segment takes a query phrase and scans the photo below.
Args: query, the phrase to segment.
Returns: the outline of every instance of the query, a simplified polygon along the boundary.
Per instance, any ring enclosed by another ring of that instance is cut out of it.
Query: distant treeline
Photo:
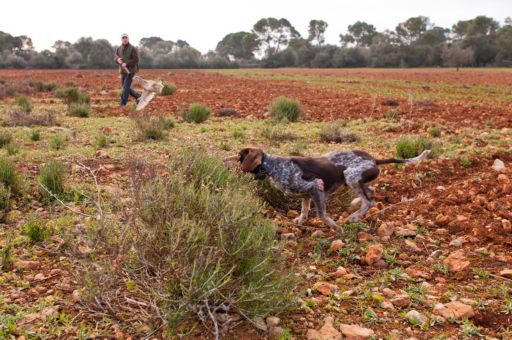
[[[265,67],[422,67],[449,66],[512,66],[512,19],[506,18],[502,26],[493,18],[482,16],[469,20],[459,21],[450,28],[435,26],[428,17],[418,16],[399,23],[393,31],[387,30],[380,32],[373,25],[360,21],[348,26],[346,33],[340,35],[340,45],[325,44],[325,34],[328,24],[321,20],[311,20],[308,29],[308,37],[303,37],[287,19],[265,18],[258,21],[249,32],[237,32],[226,35],[217,45],[216,49],[203,55],[184,40],[172,41],[164,40],[158,37],[142,38],[138,44],[141,68],[233,68],[242,66]],[[0,31],[0,68],[66,69],[93,69],[114,67],[113,56],[115,48],[105,39],[81,38],[76,42],[56,41],[51,50],[35,51],[31,39],[27,36],[14,36]]]

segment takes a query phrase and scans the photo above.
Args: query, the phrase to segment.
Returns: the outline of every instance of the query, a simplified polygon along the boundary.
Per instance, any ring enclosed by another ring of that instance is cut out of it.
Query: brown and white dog
[[[416,157],[409,159],[398,159],[394,158],[379,160],[362,151],[352,150],[335,151],[319,157],[282,157],[270,155],[257,148],[245,148],[240,151],[239,155],[242,171],[255,174],[256,179],[269,178],[272,184],[287,194],[302,197],[302,208],[300,216],[293,221],[301,226],[307,219],[310,208],[311,199],[315,204],[318,216],[329,226],[339,231],[340,229],[336,222],[327,215],[325,205],[326,198],[341,186],[346,184],[358,195],[362,203],[360,209],[348,217],[348,222],[352,223],[362,218],[373,205],[372,197],[374,192],[369,188],[369,183],[377,178],[379,174],[378,165],[392,163],[417,163],[423,160],[430,154],[430,150],[426,150]]]

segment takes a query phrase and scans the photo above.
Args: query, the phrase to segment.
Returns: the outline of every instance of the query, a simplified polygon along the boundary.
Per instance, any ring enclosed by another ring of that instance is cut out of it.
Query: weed
[[[95,140],[93,144],[95,149],[100,149],[105,148],[107,147],[109,143],[107,135],[101,132],[102,133],[97,134],[95,138]]]
[[[356,135],[352,133],[346,132],[341,124],[337,123],[327,124],[323,127],[319,133],[320,141],[326,143],[350,143],[359,142],[360,138]]]
[[[57,135],[52,136],[49,141],[49,145],[51,149],[56,151],[59,150],[63,149],[65,146],[66,141],[66,137],[64,135],[60,134],[55,134]]]
[[[30,140],[35,141],[39,141],[41,138],[41,134],[39,130],[31,130],[30,135]]]
[[[43,166],[40,170],[38,179],[41,185],[53,194],[55,195],[59,195],[63,194],[64,190],[64,181],[66,174],[66,169],[64,165],[59,161],[53,160]],[[42,192],[46,195],[46,189]]]
[[[301,103],[297,100],[284,97],[278,97],[271,102],[268,107],[268,111],[272,119],[276,121],[295,122],[299,120],[304,113]]]
[[[428,134],[432,137],[437,138],[439,138],[441,135],[441,128],[437,127],[431,127],[427,129]]]
[[[159,95],[161,96],[165,96],[172,95],[177,91],[177,87],[173,84],[167,83],[165,83]]]
[[[6,145],[12,142],[12,136],[8,131],[4,130],[0,130],[0,148],[2,148]]]
[[[18,180],[17,171],[14,165],[11,161],[4,157],[0,157],[0,182],[8,188],[12,190],[17,190],[19,185]]]
[[[86,118],[90,116],[90,107],[88,104],[82,103],[73,103],[69,105],[68,110],[70,116],[82,118]]]
[[[204,105],[198,103],[194,103],[189,106],[188,110],[184,111],[183,110],[182,116],[185,121],[189,123],[193,122],[197,124],[201,123],[207,120],[209,117],[211,113],[211,109],[208,107]]]
[[[23,226],[24,233],[27,235],[32,242],[40,242],[46,239],[50,235],[47,229],[44,221],[38,218],[33,215],[30,215],[27,222]]]
[[[11,156],[16,154],[19,152],[20,148],[19,144],[18,144],[14,142],[10,142],[10,143],[4,146],[4,148],[6,151],[7,155]]]
[[[19,96],[15,98],[15,103],[20,109],[26,113],[30,113],[32,110],[32,105],[29,99],[25,96]]]
[[[435,144],[431,141],[424,137],[420,136],[413,137],[407,136],[409,137],[403,137],[398,140],[396,146],[396,156],[406,159],[415,157],[425,150],[431,150],[431,156],[437,155],[439,150]]]

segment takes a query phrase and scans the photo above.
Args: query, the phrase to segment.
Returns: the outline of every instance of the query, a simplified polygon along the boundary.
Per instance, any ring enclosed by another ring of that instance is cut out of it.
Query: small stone
[[[80,301],[81,297],[80,291],[78,290],[74,290],[72,293],[72,301],[75,302],[75,303]]]
[[[356,325],[341,324],[340,326],[340,330],[347,340],[363,340],[367,339],[375,334],[373,330]]]
[[[338,267],[336,271],[329,274],[331,277],[338,278],[342,277],[348,274],[347,270],[343,267]]]
[[[374,240],[374,238],[371,234],[362,231],[357,234],[358,241],[361,242],[366,242]]]
[[[500,271],[499,275],[504,277],[511,278],[512,278],[512,269],[505,269],[501,271]]]
[[[501,174],[499,176],[498,174],[497,180],[500,182],[507,183],[511,182],[510,181],[509,177],[505,174]]]
[[[458,247],[458,248],[462,247],[463,244],[465,240],[464,237],[460,237],[453,240],[448,244],[453,247]]]
[[[410,310],[405,316],[405,317],[411,324],[416,325],[420,325],[425,324],[428,320],[428,318],[422,314],[415,310]]]
[[[384,237],[393,235],[395,228],[393,225],[386,223],[382,223],[378,228],[376,232],[379,237]]]
[[[324,232],[321,230],[316,230],[316,231],[312,233],[311,237],[314,238],[320,238],[324,237]]]
[[[395,309],[393,304],[391,302],[385,301],[381,303],[381,308],[388,310],[393,310]]]
[[[45,318],[50,317],[58,313],[54,308],[48,307],[46,308],[44,308],[41,313],[42,318],[45,319]]]
[[[341,240],[337,239],[332,242],[330,248],[331,252],[335,252],[342,248],[344,246],[344,242]]]
[[[413,237],[417,235],[417,232],[413,230],[399,227],[394,231],[397,236],[408,237]]]
[[[354,212],[360,208],[361,204],[361,198],[357,197],[358,198],[353,199],[350,204],[349,208],[349,212]]]
[[[452,318],[457,319],[470,318],[475,315],[474,311],[472,307],[463,303],[459,301],[452,301],[452,302],[445,304],[440,303],[435,305],[432,313],[438,315],[446,319],[450,319]]]
[[[26,270],[32,270],[37,269],[41,266],[41,262],[37,261],[28,261],[20,260],[16,262],[16,267]]]
[[[503,170],[505,167],[505,163],[499,159],[495,159],[493,164],[492,167],[493,170],[498,171]]]
[[[397,296],[391,299],[390,299],[389,303],[390,302],[395,306],[402,308],[408,307],[411,303],[411,299],[410,299],[409,295],[405,294],[401,294]]]
[[[321,281],[314,283],[313,290],[320,292],[323,295],[329,296],[330,295],[338,290],[338,286],[327,282]]]
[[[452,252],[443,262],[443,264],[447,266],[450,272],[459,272],[463,271],[469,267],[470,263],[465,256],[463,250],[457,250],[459,251]]]
[[[422,252],[421,248],[419,248],[415,242],[411,240],[407,239],[405,241],[405,246],[406,244],[407,248],[417,253],[418,253]]]
[[[274,316],[270,316],[266,318],[266,323],[269,328],[278,326],[280,322],[280,318]]]
[[[318,331],[310,328],[307,332],[307,340],[341,340],[342,338],[341,333],[333,326],[334,318],[331,316],[327,316],[324,321],[324,324]]]
[[[280,235],[283,240],[294,240],[296,237],[297,236],[293,233],[284,233]]]
[[[44,280],[45,278],[44,274],[43,273],[39,273],[34,276],[34,280],[39,281]]]
[[[505,219],[501,219],[503,220],[501,221],[503,229],[507,232],[511,232],[512,230],[512,225],[511,221]]]
[[[381,245],[377,245],[373,244],[375,245],[370,245],[364,259],[367,264],[371,266],[373,265],[381,259],[383,255],[383,251]]]
[[[285,331],[282,327],[277,326],[275,327],[271,327],[269,331],[269,334],[271,338],[276,339],[280,339],[284,337]]]
[[[291,218],[295,218],[299,216],[299,213],[295,210],[289,210],[287,214],[288,217]]]

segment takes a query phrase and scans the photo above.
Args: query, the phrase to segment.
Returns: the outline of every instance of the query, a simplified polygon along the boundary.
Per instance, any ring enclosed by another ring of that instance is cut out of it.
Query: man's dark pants
[[[122,82],[123,92],[122,90],[120,105],[124,106],[125,104],[126,106],[129,96],[130,95],[137,99],[141,96],[140,94],[131,89],[131,85],[135,74],[133,73],[128,74],[122,73],[121,82]]]

